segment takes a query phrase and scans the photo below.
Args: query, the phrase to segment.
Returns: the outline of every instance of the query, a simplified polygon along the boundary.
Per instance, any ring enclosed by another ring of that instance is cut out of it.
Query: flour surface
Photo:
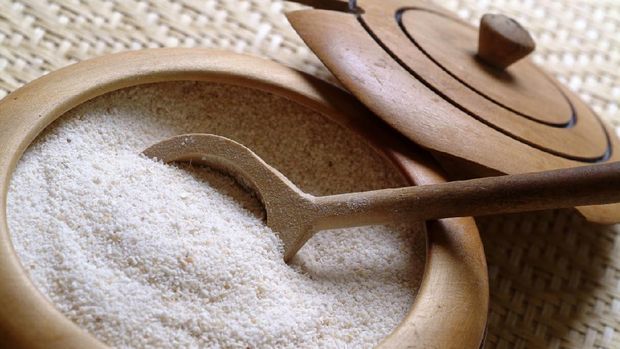
[[[230,137],[249,147],[307,192],[325,194],[398,186],[404,184],[396,171],[358,138],[307,109],[265,93],[223,85],[185,82],[150,85],[127,89],[97,98],[75,109],[48,128],[25,153],[16,170],[10,186],[8,212],[13,244],[34,283],[62,313],[105,343],[118,348],[276,347],[301,348],[369,347],[376,344],[398,324],[412,303],[424,263],[424,242],[419,226],[378,226],[320,232],[298,253],[290,267],[283,262],[280,241],[263,222],[261,206],[231,179],[210,169],[160,163],[138,155],[144,148],[167,137],[187,132],[208,132]]]

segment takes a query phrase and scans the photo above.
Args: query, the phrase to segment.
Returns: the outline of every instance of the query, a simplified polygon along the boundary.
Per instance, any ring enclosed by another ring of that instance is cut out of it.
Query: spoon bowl
[[[282,241],[284,246],[284,257],[286,261],[290,260],[306,241],[310,238],[313,227],[313,220],[316,219],[314,197],[301,191],[289,180],[277,170],[265,162],[248,148],[234,141],[224,137],[208,134],[187,134],[170,138],[148,148],[142,153],[148,157],[160,160],[164,162],[185,161],[204,164],[232,175],[239,183],[253,191],[262,203],[266,214],[266,223],[279,237]]]

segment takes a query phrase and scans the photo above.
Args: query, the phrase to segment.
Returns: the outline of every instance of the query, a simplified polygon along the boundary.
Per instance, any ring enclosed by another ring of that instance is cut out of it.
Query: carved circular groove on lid
[[[610,145],[605,131],[600,122],[584,104],[576,98],[569,98],[570,92],[566,91],[548,75],[538,68],[528,59],[523,59],[502,71],[481,61],[476,56],[476,47],[478,43],[478,33],[476,29],[440,10],[427,6],[390,7],[371,1],[364,1],[360,3],[366,12],[358,18],[370,36],[410,74],[423,83],[446,101],[486,125],[520,142],[554,155],[582,162],[598,162],[608,159]]]
[[[478,33],[475,29],[461,21],[434,11],[417,8],[400,9],[397,19],[400,27],[415,46],[429,59],[453,78],[492,102],[520,116],[551,126],[566,127],[573,123],[574,116],[570,103],[554,83],[532,64],[526,60],[518,62],[504,70],[500,70],[482,61],[476,54],[476,49]],[[436,38],[442,38],[440,43]]]

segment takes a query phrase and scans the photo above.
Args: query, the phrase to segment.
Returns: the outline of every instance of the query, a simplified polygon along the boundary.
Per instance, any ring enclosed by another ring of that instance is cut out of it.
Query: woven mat
[[[80,60],[108,53],[150,47],[176,46],[193,47],[216,47],[268,57],[324,78],[330,76],[288,25],[283,12],[298,6],[275,0],[161,0],[0,0],[0,97],[41,75]],[[620,348],[620,227],[605,227],[588,224],[569,211],[547,211],[540,213],[492,217],[478,220],[488,256],[491,288],[491,304],[487,348]],[[620,2],[613,0],[497,0],[491,1],[449,0],[439,2],[474,24],[484,12],[500,12],[513,16],[530,29],[538,44],[534,59],[578,93],[608,122],[620,129]]]

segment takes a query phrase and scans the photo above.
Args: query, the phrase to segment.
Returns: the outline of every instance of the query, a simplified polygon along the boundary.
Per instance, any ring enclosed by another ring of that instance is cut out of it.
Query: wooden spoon
[[[178,161],[189,161],[207,164],[229,173],[256,192],[265,207],[267,224],[278,234],[284,245],[284,260],[289,261],[310,237],[318,230],[386,223],[409,220],[423,220],[462,216],[476,216],[500,213],[520,212],[556,208],[565,208],[583,205],[604,204],[620,201],[620,162],[535,173],[491,177],[433,185],[415,186],[317,197],[303,192],[282,174],[266,163],[248,148],[236,142],[221,136],[206,134],[188,134],[174,137],[151,146],[143,152],[146,156],[167,162]]]

